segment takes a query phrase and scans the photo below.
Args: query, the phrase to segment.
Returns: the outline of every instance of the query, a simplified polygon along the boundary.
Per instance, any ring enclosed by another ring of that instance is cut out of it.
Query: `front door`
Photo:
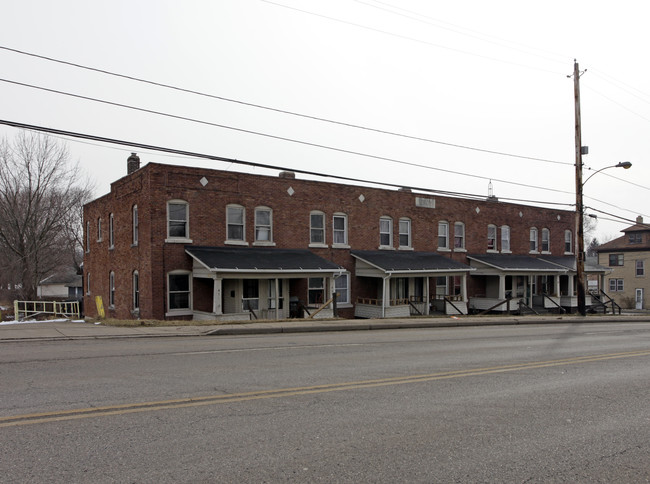
[[[635,292],[636,292],[635,297],[635,309],[643,309],[643,297],[644,289],[642,288],[637,288]]]

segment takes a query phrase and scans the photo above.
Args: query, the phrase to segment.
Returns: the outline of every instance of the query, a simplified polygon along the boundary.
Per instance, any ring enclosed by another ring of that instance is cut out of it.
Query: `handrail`
[[[315,311],[313,314],[309,314],[309,319],[311,319],[317,314],[333,302],[334,298],[332,297]]]
[[[543,298],[546,299],[550,300],[559,310],[559,311],[561,314],[565,314],[566,312],[566,310],[553,299],[547,294],[545,293],[543,293]]]
[[[411,300],[409,300],[409,306],[410,306],[416,311],[418,315],[423,315],[423,313],[415,306]]]
[[[450,304],[458,313],[462,315],[463,314],[461,310],[453,303],[450,297],[446,297],[445,296],[444,301]]]
[[[612,314],[615,314],[616,311],[615,308],[618,308],[618,314],[621,315],[622,307],[616,303],[613,298],[612,298],[606,293],[601,289],[600,289],[598,294],[602,294],[605,298],[607,298],[609,303],[610,301],[612,305]],[[605,308],[605,312],[607,309],[607,303],[600,301],[602,303]]]
[[[518,303],[519,307],[519,313],[522,314],[523,314],[523,312],[522,308],[524,307],[526,308],[533,313],[537,315],[539,315],[540,314],[527,304],[525,303],[523,299],[520,299]]]
[[[501,301],[489,308],[483,311],[482,311],[477,315],[480,316],[486,314],[491,311],[500,306],[507,303],[507,314],[510,314],[510,302],[515,298],[511,297],[507,297],[507,298]]]

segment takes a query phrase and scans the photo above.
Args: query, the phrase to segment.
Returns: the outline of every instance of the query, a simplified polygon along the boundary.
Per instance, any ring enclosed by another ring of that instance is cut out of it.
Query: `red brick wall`
[[[132,305],[132,272],[138,269],[140,277],[140,315],[144,318],[164,319],[166,307],[166,274],[173,270],[192,270],[192,261],[184,252],[184,244],[165,243],[167,232],[167,201],[175,198],[189,202],[189,235],[194,245],[223,246],[226,239],[226,205],[235,204],[245,207],[245,237],[252,248],[254,240],[254,209],[260,205],[273,209],[273,240],[278,248],[307,248],[309,244],[309,217],[312,209],[325,213],[327,248],[313,248],[315,253],[344,267],[351,273],[351,302],[358,296],[376,297],[354,282],[354,261],[349,249],[332,248],[334,213],[347,213],[349,245],[357,250],[377,250],[379,245],[379,217],[388,215],[393,221],[393,247],[398,247],[398,221],[404,216],[411,220],[412,246],[415,251],[437,251],[438,221],[449,221],[450,244],[453,248],[453,222],[464,222],[466,252],[441,252],[441,254],[467,264],[466,254],[487,252],[487,224],[511,227],[511,251],[515,254],[529,254],[529,227],[538,227],[540,243],[542,228],[550,229],[552,255],[564,255],[564,231],[574,229],[573,212],[490,201],[480,201],[357,186],[157,164],[148,164],[136,172],[113,183],[109,194],[85,205],[84,218],[90,222],[90,249],[84,260],[85,273],[91,273],[91,294],[85,301],[87,315],[96,315],[94,296],[101,295],[108,306],[108,273],[113,270],[116,276],[116,308],[107,309],[108,317],[129,318]],[[139,207],[139,244],[133,248],[131,214],[134,203]],[[115,222],[115,248],[108,250],[108,217],[112,211]],[[435,198],[435,209],[415,206],[415,197]],[[103,242],[96,242],[96,220],[101,216],[103,223]],[[352,309],[341,309],[342,316],[353,316]],[[469,277],[469,290],[479,290]],[[209,182],[204,186],[199,182],[204,176]],[[306,291],[298,297],[306,300]],[[500,229],[497,238],[500,250]],[[291,186],[293,195],[286,193]]]

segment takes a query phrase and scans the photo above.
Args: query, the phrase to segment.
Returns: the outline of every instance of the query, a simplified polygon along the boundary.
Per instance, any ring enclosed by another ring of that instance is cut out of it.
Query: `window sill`
[[[165,239],[165,243],[174,243],[189,244],[193,243],[192,239],[186,238],[182,238],[178,237],[180,238],[167,238]]]
[[[378,249],[381,250],[396,250],[391,246],[379,246]]]
[[[276,244],[275,242],[267,241],[257,241],[252,243],[253,246],[276,246]]]
[[[349,249],[351,248],[350,245],[346,244],[342,244],[334,243],[333,245],[332,243],[332,248],[341,249]]]
[[[181,309],[177,310],[172,310],[165,313],[166,318],[167,317],[182,316],[190,316],[193,314],[191,309]]]
[[[414,249],[413,247],[405,246],[402,246],[398,247],[398,250],[403,251],[413,251]]]
[[[328,246],[327,244],[319,243],[310,243],[308,246],[308,247],[313,248],[328,248]]]
[[[550,251],[542,251],[541,254],[548,255],[552,254],[551,253]]]
[[[237,240],[227,240],[223,242],[226,245],[245,246],[249,246],[249,243],[245,241]]]
[[[529,251],[529,254],[540,254],[540,252],[538,251]]]
[[[437,249],[438,252],[451,252],[451,249],[447,248],[439,247]]]
[[[109,246],[108,249],[109,251],[113,251],[115,247],[113,246]]]
[[[487,249],[486,252],[489,253],[499,253],[499,251],[495,249]]]
[[[131,248],[138,247],[138,243],[133,243],[135,244],[131,244],[130,248],[131,246]]]
[[[510,250],[502,250],[501,253],[506,254],[512,254],[512,251]]]
[[[455,252],[459,252],[466,253],[467,251],[467,249],[463,248],[454,248],[453,251]]]
[[[574,253],[572,252],[564,252],[564,255],[574,255]]]

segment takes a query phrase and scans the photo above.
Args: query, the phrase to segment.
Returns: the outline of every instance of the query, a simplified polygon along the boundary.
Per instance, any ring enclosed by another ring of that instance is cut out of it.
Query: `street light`
[[[621,168],[628,169],[632,166],[632,162],[626,161],[599,169],[593,173],[582,183],[582,163],[577,164],[576,175],[576,215],[577,243],[578,245],[576,257],[577,285],[577,293],[578,311],[582,316],[586,316],[586,299],[585,286],[584,263],[585,259],[584,248],[584,230],[583,187],[593,176],[602,171],[611,168]]]

